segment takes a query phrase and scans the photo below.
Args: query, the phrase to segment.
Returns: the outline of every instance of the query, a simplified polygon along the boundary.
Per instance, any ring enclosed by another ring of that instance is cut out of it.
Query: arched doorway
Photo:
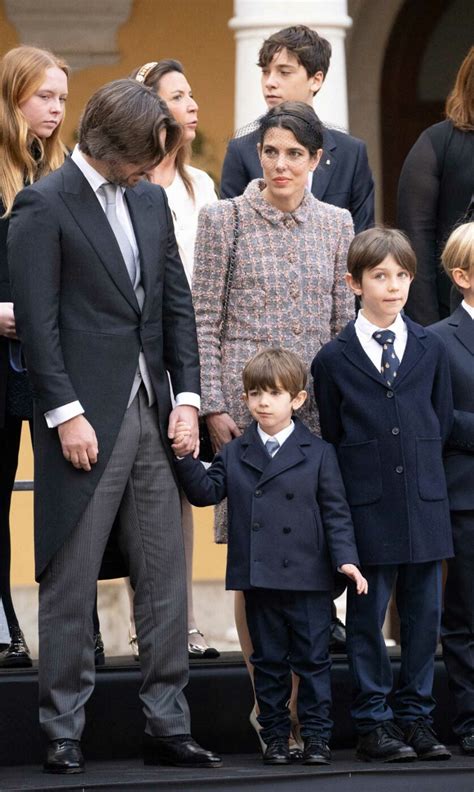
[[[474,27],[474,6],[470,0],[406,0],[396,18],[387,44],[382,71],[381,88],[381,128],[383,183],[383,213],[385,222],[394,224],[396,220],[396,199],[399,174],[407,153],[423,129],[443,119],[444,101],[452,86],[458,67],[472,43],[472,31]]]

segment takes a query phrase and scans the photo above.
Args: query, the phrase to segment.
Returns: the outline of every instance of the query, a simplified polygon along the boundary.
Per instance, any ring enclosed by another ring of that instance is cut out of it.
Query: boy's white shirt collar
[[[470,315],[471,319],[474,319],[474,306],[470,306],[465,300],[462,300],[461,304],[465,311]]]
[[[406,348],[408,333],[407,326],[400,312],[393,323],[387,328],[380,328],[369,321],[363,314],[361,309],[358,313],[354,326],[357,337],[364,351],[380,373],[382,354],[382,347],[373,337],[374,332],[386,329],[393,331],[395,334],[394,351],[401,363]]]
[[[294,430],[295,426],[293,420],[291,420],[290,424],[275,435],[269,435],[262,429],[257,422],[257,431],[264,445],[269,439],[278,441],[280,448]]]
[[[407,329],[406,324],[403,319],[401,313],[399,313],[393,323],[388,328],[381,328],[369,321],[363,314],[363,308],[358,313],[355,323],[356,329],[365,336],[371,339],[374,332],[382,330],[390,330],[394,332],[396,336],[400,334],[407,334]]]

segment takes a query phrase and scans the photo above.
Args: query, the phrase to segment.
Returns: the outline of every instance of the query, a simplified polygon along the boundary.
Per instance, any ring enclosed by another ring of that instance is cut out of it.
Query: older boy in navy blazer
[[[244,591],[248,624],[254,650],[251,660],[263,740],[267,746],[263,761],[272,764],[289,763],[290,720],[287,705],[291,690],[290,670],[299,676],[298,716],[304,741],[303,762],[310,764],[327,764],[331,758],[328,743],[331,729],[330,710],[331,705],[329,643],[333,578],[337,568],[355,582],[354,591],[366,593],[366,582],[355,565],[358,561],[351,518],[334,449],[312,433],[292,414],[305,400],[306,368],[295,354],[280,349],[267,349],[257,354],[244,369],[244,397],[255,421],[242,435],[223,447],[207,472],[199,461],[188,456],[177,462],[178,475],[190,502],[199,506],[215,504],[228,497],[229,529],[226,588]],[[186,439],[186,424],[176,426],[174,449],[179,456],[182,438]]]
[[[463,301],[450,317],[430,327],[444,341],[449,357],[454,405],[454,420],[445,455],[445,465],[453,531],[455,557],[449,560],[442,621],[442,635],[443,653],[455,702],[456,716],[452,727],[464,752],[474,756],[474,491],[474,221],[460,226],[450,235],[442,256],[444,268],[463,295]]]
[[[404,761],[416,758],[447,759],[451,754],[438,740],[432,728],[434,658],[438,640],[441,609],[441,560],[453,554],[448,498],[442,458],[443,445],[449,435],[452,419],[452,399],[447,354],[440,339],[401,315],[416,268],[415,255],[402,232],[375,227],[356,236],[349,249],[347,283],[362,300],[362,309],[334,340],[323,347],[313,361],[312,370],[323,438],[335,444],[353,519],[362,572],[369,582],[369,596],[359,600],[348,591],[348,649],[354,688],[352,713],[359,736],[358,756],[364,760]],[[382,632],[387,606],[394,585],[401,624],[401,671],[391,708],[386,700],[392,688],[392,671]]]

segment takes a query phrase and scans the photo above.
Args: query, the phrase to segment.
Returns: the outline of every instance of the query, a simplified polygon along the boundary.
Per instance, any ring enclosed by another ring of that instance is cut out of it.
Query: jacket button
[[[284,568],[287,568],[289,565],[289,561],[286,559],[284,559],[282,564]]]
[[[404,470],[403,466],[400,465],[395,468],[395,472],[398,474],[402,474]]]
[[[259,489],[258,488],[255,492],[255,497],[261,497],[263,493],[263,491]]]
[[[386,397],[389,398],[393,398],[394,395],[393,391],[389,390],[386,393]]]
[[[294,498],[294,494],[292,493],[287,493],[286,495],[286,499],[291,500]]]
[[[287,526],[283,528],[283,532],[284,534],[288,534],[291,533],[291,528]]]
[[[252,525],[252,530],[254,531],[258,531],[260,528],[260,524],[258,522],[254,522]]]
[[[400,431],[399,427],[393,427],[391,431],[393,433],[391,434],[395,436],[399,435]]]

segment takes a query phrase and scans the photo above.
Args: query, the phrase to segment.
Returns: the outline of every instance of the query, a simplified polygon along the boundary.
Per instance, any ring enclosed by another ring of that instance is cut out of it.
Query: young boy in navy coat
[[[306,368],[295,354],[281,349],[267,349],[257,354],[246,366],[243,373],[244,397],[255,421],[240,437],[225,445],[208,470],[191,455],[177,461],[177,472],[190,503],[199,506],[215,504],[228,497],[229,529],[226,588],[244,591],[248,624],[254,650],[251,657],[262,738],[267,746],[264,756],[265,763],[284,764],[289,762],[290,717],[287,705],[291,690],[290,670],[299,676],[298,717],[304,742],[303,762],[310,764],[327,764],[330,759],[329,740],[332,723],[330,719],[331,697],[330,682],[329,633],[334,572],[338,569],[355,582],[354,591],[359,594],[367,591],[366,582],[355,565],[358,561],[351,518],[334,448],[311,433],[292,413],[305,402]],[[177,426],[173,450],[179,456],[187,428],[182,422]]]
[[[431,327],[444,341],[449,357],[454,405],[454,420],[445,455],[445,463],[453,533],[455,557],[449,560],[441,631],[444,657],[454,698],[456,714],[453,726],[462,750],[467,754],[474,755],[474,487],[474,221],[460,226],[450,235],[442,256],[442,262],[447,273],[463,295],[463,300],[451,316]]]
[[[448,498],[441,451],[451,429],[452,405],[448,358],[441,340],[401,314],[416,267],[415,255],[402,232],[377,227],[356,235],[349,249],[347,283],[363,303],[357,317],[332,341],[321,349],[312,364],[316,399],[319,407],[322,437],[335,445],[353,519],[362,572],[369,582],[368,597],[356,598],[349,589],[347,619],[348,649],[354,692],[352,714],[358,734],[358,757],[365,760],[402,761],[413,759],[448,759],[451,753],[440,744],[432,728],[434,658],[439,634],[441,607],[441,560],[453,554]],[[392,670],[381,629],[394,585],[401,624],[401,671],[391,708],[386,700],[392,688]]]

